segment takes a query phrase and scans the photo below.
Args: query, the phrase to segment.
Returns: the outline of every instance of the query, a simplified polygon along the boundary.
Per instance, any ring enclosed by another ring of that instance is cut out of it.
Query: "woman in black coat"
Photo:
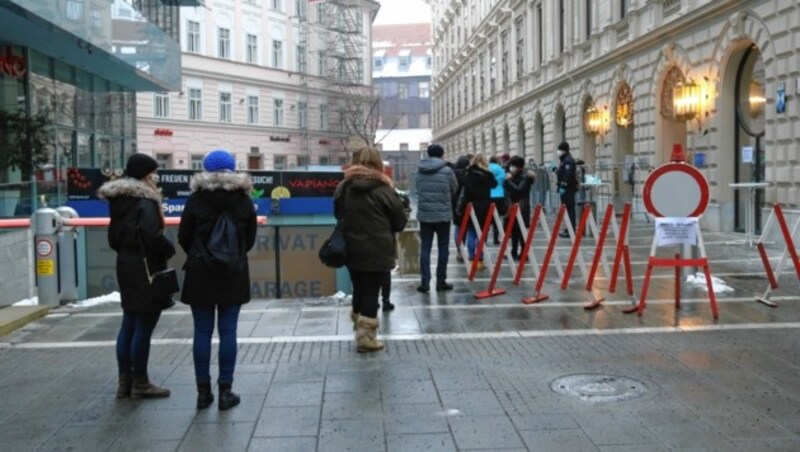
[[[459,217],[461,217],[465,211],[467,203],[472,203],[477,219],[482,228],[488,213],[489,207],[491,200],[490,192],[492,188],[497,187],[497,181],[492,173],[488,168],[488,162],[484,154],[477,154],[473,159],[472,163],[468,168],[464,177],[463,187],[461,195],[459,199],[458,208]],[[478,236],[481,231],[476,231],[471,220],[468,229],[467,243],[470,261],[474,259]],[[484,269],[483,264],[479,263],[479,269]]]
[[[235,173],[235,159],[226,150],[215,150],[206,155],[203,162],[205,171],[194,176],[191,182],[192,192],[183,210],[178,236],[178,241],[187,254],[184,284],[180,300],[191,306],[194,323],[193,353],[198,394],[197,407],[201,409],[208,407],[213,401],[210,372],[211,341],[214,329],[215,313],[217,317],[220,341],[219,352],[219,410],[226,410],[240,403],[240,397],[231,391],[237,351],[237,325],[241,305],[250,301],[250,289],[249,268],[246,253],[254,246],[257,227],[255,207],[250,197],[252,182],[248,174]],[[207,243],[223,212],[232,220],[238,245],[239,262],[229,271],[222,271],[209,265]]]
[[[116,398],[134,397],[138,398],[166,397],[170,395],[169,390],[151,384],[147,372],[151,337],[162,311],[174,304],[170,297],[158,296],[150,285],[147,272],[153,273],[166,268],[167,260],[175,254],[174,245],[164,235],[165,224],[161,204],[162,198],[155,181],[158,166],[155,160],[145,154],[134,154],[128,160],[126,167],[127,177],[111,181],[100,187],[97,196],[110,202],[110,223],[108,231],[108,241],[111,248],[117,253],[116,270],[123,312],[122,324],[117,338],[116,351],[119,370],[119,385]],[[147,269],[144,261],[146,257]]]
[[[342,224],[347,251],[347,265],[353,286],[351,319],[355,322],[357,350],[360,353],[377,351],[383,349],[383,344],[377,340],[377,331],[379,324],[377,317],[379,291],[381,283],[395,266],[395,234],[403,230],[407,221],[402,202],[395,192],[392,181],[383,171],[383,162],[379,150],[364,148],[353,154],[353,164],[345,172],[345,178],[338,186],[334,194],[334,215]]]

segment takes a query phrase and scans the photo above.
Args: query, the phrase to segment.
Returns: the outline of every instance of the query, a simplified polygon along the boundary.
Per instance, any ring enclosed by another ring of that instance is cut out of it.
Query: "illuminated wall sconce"
[[[699,116],[701,112],[702,100],[701,88],[699,84],[690,79],[689,81],[681,83],[677,83],[674,88],[673,95],[673,103],[675,119],[681,121],[689,121]]]
[[[760,116],[764,111],[766,100],[765,85],[755,80],[750,83],[749,99],[750,111],[751,117],[756,118]]]
[[[585,124],[586,132],[592,135],[600,135],[605,133],[608,118],[607,117],[607,113],[602,109],[592,106],[587,109],[585,119]]]

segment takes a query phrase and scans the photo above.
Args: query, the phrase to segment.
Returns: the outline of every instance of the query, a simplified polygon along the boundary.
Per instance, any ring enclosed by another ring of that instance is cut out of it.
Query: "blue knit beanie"
[[[209,152],[203,159],[203,167],[205,171],[212,172],[216,172],[228,170],[229,171],[235,171],[236,164],[235,159],[228,151],[220,149]]]

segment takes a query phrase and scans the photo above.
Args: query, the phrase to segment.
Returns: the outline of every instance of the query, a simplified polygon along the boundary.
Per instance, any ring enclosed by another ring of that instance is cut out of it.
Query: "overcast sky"
[[[430,8],[423,0],[377,0],[382,5],[373,24],[376,25],[393,24],[431,22]]]

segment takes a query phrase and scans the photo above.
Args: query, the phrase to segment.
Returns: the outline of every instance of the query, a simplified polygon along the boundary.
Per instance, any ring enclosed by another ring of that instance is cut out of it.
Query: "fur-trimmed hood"
[[[360,165],[354,165],[345,170],[344,174],[345,176],[344,181],[349,183],[352,188],[356,190],[369,191],[383,185],[394,188],[392,180],[385,173]]]
[[[214,191],[218,190],[229,191],[235,191],[240,190],[249,195],[252,189],[253,185],[251,177],[246,173],[220,172],[203,172],[195,174],[191,181],[190,186],[192,192],[201,191]]]
[[[128,196],[126,197],[151,199],[160,203],[163,197],[161,193],[143,181],[141,180],[126,177],[107,182],[100,187],[97,191],[98,198],[110,200],[114,198]]]

